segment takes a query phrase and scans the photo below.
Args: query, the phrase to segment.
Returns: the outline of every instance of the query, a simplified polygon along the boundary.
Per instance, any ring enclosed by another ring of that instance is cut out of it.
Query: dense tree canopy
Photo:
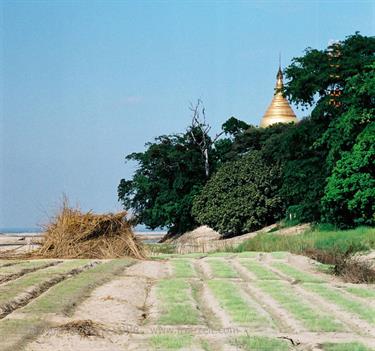
[[[322,200],[325,217],[327,221],[334,223],[341,227],[345,227],[362,224],[371,225],[375,225],[375,123],[370,123],[358,136],[356,142],[351,150],[343,153],[341,159],[337,162],[332,174],[329,178],[325,194]]]
[[[180,233],[193,228],[196,224],[191,214],[191,208],[194,195],[198,193],[206,181],[204,162],[201,151],[192,138],[190,129],[186,133],[179,135],[159,136],[154,143],[149,143],[145,152],[129,154],[126,159],[138,162],[138,167],[132,179],[128,180],[122,179],[118,188],[118,196],[126,209],[132,209],[138,223],[142,223],[150,228],[167,227],[171,233]]]
[[[207,183],[201,193],[195,197],[192,211],[194,215],[200,223],[206,224],[223,234],[228,235],[232,235],[244,233],[261,228],[262,226],[273,223],[276,219],[281,217],[283,213],[283,204],[278,192],[280,186],[281,176],[281,167],[275,164],[269,166],[262,157],[261,153],[257,151],[253,151],[238,160],[224,164],[211,178]]]

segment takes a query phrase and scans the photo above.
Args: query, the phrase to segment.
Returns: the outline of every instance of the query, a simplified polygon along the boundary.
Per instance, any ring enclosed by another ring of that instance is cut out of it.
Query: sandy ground
[[[199,325],[167,326],[157,325],[161,312],[159,301],[156,295],[155,286],[159,280],[173,278],[173,260],[141,261],[130,267],[119,277],[94,290],[88,299],[79,306],[71,318],[56,316],[50,317],[62,324],[73,321],[86,320],[94,321],[99,327],[99,336],[82,337],[73,331],[69,332],[56,328],[51,328],[26,347],[26,351],[49,351],[76,350],[85,351],[154,350],[149,343],[151,337],[160,332],[193,334],[195,344],[183,350],[203,350],[201,342],[203,339],[214,351],[229,351],[238,350],[230,341],[234,336],[246,333],[253,335],[263,335],[271,337],[287,338],[293,341],[295,350],[321,350],[319,345],[324,342],[346,342],[359,341],[371,347],[375,347],[375,325],[363,320],[359,316],[344,310],[339,306],[326,301],[318,295],[307,291],[290,277],[277,270],[273,265],[274,262],[284,262],[308,274],[321,279],[327,287],[335,289],[352,300],[374,308],[374,302],[347,293],[343,288],[351,286],[318,271],[315,263],[307,258],[289,254],[283,259],[276,259],[269,254],[260,254],[255,258],[241,258],[234,256],[197,259],[186,259],[194,269],[196,275],[185,280],[199,287],[197,296],[191,295],[191,302],[197,309],[201,315]],[[280,280],[292,288],[294,293],[315,310],[328,315],[343,325],[343,330],[339,332],[312,332],[300,321],[274,299],[259,289],[256,276],[242,265],[243,260],[255,261],[276,274]],[[237,272],[238,277],[229,279],[236,287],[242,298],[270,323],[266,326],[250,329],[245,325],[235,322],[228,311],[223,308],[208,286],[208,282],[213,279],[219,280],[224,278],[216,277],[210,265],[211,259],[220,260]]]
[[[39,247],[39,244],[43,237],[43,234],[27,233],[20,233],[12,235],[4,235],[0,233],[0,254],[7,251],[13,254],[21,254],[26,252],[30,252],[34,250]],[[164,232],[158,233],[140,232],[136,232],[135,235],[141,240],[147,242],[156,242],[160,240],[165,234]]]
[[[211,252],[219,250],[225,251],[226,248],[234,247],[249,239],[256,237],[254,236],[265,234],[275,229],[277,225],[273,224],[256,231],[231,238],[223,239],[219,233],[207,226],[201,226],[192,231],[184,233],[184,234],[176,238],[166,240],[165,243],[175,245],[175,252],[183,254],[197,252]],[[272,235],[277,235],[288,236],[300,234],[304,232],[310,228],[310,225],[307,223],[272,231]]]

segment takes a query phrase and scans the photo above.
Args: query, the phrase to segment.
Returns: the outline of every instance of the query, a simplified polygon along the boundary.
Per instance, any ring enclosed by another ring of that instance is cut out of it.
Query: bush
[[[268,165],[263,158],[261,153],[257,151],[252,152],[235,161],[225,164],[217,171],[204,187],[201,193],[194,198],[192,211],[193,215],[199,223],[207,225],[224,235],[238,235],[258,229],[266,225],[273,223],[283,215],[283,203],[278,193],[281,181],[281,167],[278,165]]]

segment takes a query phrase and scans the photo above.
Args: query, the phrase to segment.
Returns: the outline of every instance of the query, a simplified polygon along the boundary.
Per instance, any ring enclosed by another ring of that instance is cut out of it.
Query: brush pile
[[[145,257],[144,249],[141,242],[135,237],[130,224],[126,217],[126,212],[122,212],[114,214],[95,214],[91,212],[84,213],[77,209],[70,208],[65,200],[60,211],[51,221],[46,227],[41,246],[35,255],[45,258],[92,258],[96,259],[117,258],[126,256],[141,259]]]

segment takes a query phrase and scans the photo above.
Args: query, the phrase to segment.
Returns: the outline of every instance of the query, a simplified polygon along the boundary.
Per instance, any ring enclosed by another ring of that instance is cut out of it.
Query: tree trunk
[[[207,147],[204,151],[205,163],[205,172],[207,179],[209,176],[210,169],[209,166],[209,160],[208,149]]]

